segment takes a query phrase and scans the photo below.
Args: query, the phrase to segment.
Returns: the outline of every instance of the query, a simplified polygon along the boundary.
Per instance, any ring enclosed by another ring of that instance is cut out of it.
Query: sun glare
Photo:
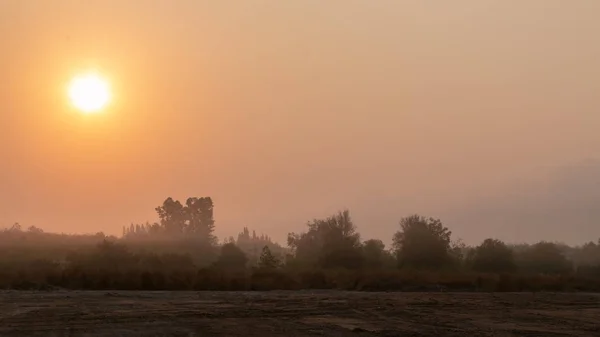
[[[101,111],[110,101],[110,92],[108,83],[100,76],[93,73],[80,75],[72,79],[68,88],[68,94],[72,104],[83,113],[93,113]]]

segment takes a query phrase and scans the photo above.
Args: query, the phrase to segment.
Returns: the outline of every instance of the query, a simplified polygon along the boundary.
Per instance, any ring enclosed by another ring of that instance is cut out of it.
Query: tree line
[[[481,244],[471,247],[453,239],[451,230],[438,219],[412,214],[401,219],[388,247],[380,239],[362,240],[348,210],[344,210],[325,218],[309,221],[304,231],[288,234],[286,248],[275,242],[266,234],[258,234],[246,227],[235,237],[230,237],[219,243],[215,235],[214,205],[211,197],[187,198],[185,204],[168,197],[157,209],[158,222],[132,225],[123,228],[123,235],[118,238],[98,233],[94,235],[69,235],[46,233],[34,226],[24,231],[18,224],[0,233],[0,287],[9,288],[138,289],[181,289],[244,290],[326,288],[357,290],[450,290],[474,291],[575,290],[600,291],[600,240],[575,247],[544,241],[533,244],[510,245],[493,238],[485,239]]]

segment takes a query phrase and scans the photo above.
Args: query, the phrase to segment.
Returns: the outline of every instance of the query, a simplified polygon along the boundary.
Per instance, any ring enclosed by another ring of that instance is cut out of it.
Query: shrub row
[[[176,270],[166,271],[133,269],[129,270],[112,270],[73,268],[61,268],[30,271],[0,271],[0,288],[26,290],[68,289],[89,290],[202,290],[225,291],[248,291],[318,289],[332,289],[362,291],[419,291],[428,292],[451,291],[478,291],[501,292],[536,291],[600,291],[600,279],[581,277],[574,275],[562,276],[548,275],[490,274],[459,272],[387,271],[315,270],[311,271],[271,270],[254,269],[250,270],[228,271],[209,268],[194,270]]]

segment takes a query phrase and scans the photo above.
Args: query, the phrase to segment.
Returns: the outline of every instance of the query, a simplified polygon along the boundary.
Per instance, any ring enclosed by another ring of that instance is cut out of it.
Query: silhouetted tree
[[[400,267],[424,268],[428,269],[433,268],[440,268],[448,265],[451,261],[450,250],[450,241],[451,233],[449,229],[443,226],[440,220],[432,218],[427,218],[417,215],[412,215],[401,219],[400,224],[401,229],[393,236],[393,246]]]
[[[362,248],[364,261],[364,265],[368,268],[376,268],[374,269],[390,266],[393,264],[394,260],[393,256],[389,252],[385,250],[385,244],[381,240],[375,239],[365,241],[362,245]]]
[[[295,262],[299,265],[307,267],[332,268],[358,268],[362,266],[362,251],[360,241],[360,237],[350,217],[349,211],[346,210],[322,220],[314,220],[308,224],[308,231],[300,234],[292,233],[288,234],[288,243],[295,255]]]
[[[258,263],[261,251],[266,245],[274,256],[280,258],[284,256],[285,252],[284,248],[272,241],[272,239],[267,235],[262,234],[258,236],[255,231],[249,232],[251,231],[246,227],[238,234],[237,239],[234,241],[239,248],[247,255],[250,263],[254,265]]]
[[[593,242],[589,242],[585,244],[580,247],[576,247],[572,255],[573,261],[577,266],[600,266],[600,238],[597,243]]]
[[[178,201],[176,201],[169,197],[163,202],[162,206],[157,207],[156,211],[159,217],[161,226],[165,229],[165,231],[169,234],[183,233],[185,228],[186,220],[186,215],[184,210],[184,206]],[[133,227],[131,231],[136,231]]]
[[[265,245],[260,256],[258,267],[264,269],[275,269],[279,267],[280,266],[280,262],[271,252],[271,251],[268,246]]]
[[[228,269],[235,270],[244,269],[248,261],[247,257],[242,250],[233,243],[227,243],[223,245],[222,244],[220,254],[217,261],[215,263],[215,267],[223,269]]]
[[[456,269],[460,269],[460,268],[464,267],[468,254],[472,249],[465,244],[462,240],[459,239],[451,242],[450,247],[450,266]]]
[[[189,237],[203,240],[211,244],[216,244],[217,239],[213,234],[214,230],[213,203],[211,197],[193,197],[187,199],[185,205],[169,197],[163,202],[162,206],[157,207],[156,210],[160,220],[160,226],[167,235],[184,234]],[[131,228],[129,232],[142,233],[157,232],[156,227],[148,225],[147,227]]]
[[[123,226],[123,238],[119,239],[102,233],[79,235],[47,233],[33,226],[24,231],[18,223],[0,231],[0,289],[47,289],[54,286],[68,289],[230,290],[295,289],[302,288],[319,289],[386,290],[410,288],[412,284],[428,286],[442,284],[450,289],[472,289],[476,281],[477,288],[502,291],[561,290],[600,291],[600,240],[576,247],[546,242],[508,246],[500,241],[488,238],[476,248],[466,247],[461,241],[451,241],[451,232],[438,220],[414,215],[401,220],[400,229],[394,236],[392,252],[388,251],[381,240],[368,240],[362,243],[347,210],[329,217],[309,222],[307,231],[299,234],[290,233],[287,240],[291,250],[289,254],[266,235],[244,228],[235,238],[231,237],[222,245],[213,245],[213,207],[211,198],[189,198],[184,205],[169,197],[157,210],[161,222]],[[427,268],[447,268],[463,265],[482,272],[498,272],[502,275],[473,275],[453,267],[454,273],[413,272],[372,269],[392,267],[397,264],[402,267]],[[286,268],[281,268],[280,256],[286,256]],[[363,269],[327,271],[326,268]],[[153,240],[167,235],[168,240]]]
[[[186,205],[183,209],[186,222],[186,232],[200,238],[205,239],[211,243],[216,243],[216,238],[213,234],[214,229],[213,202],[210,197],[200,197],[202,198],[193,197],[186,200]]]
[[[526,272],[532,272],[546,274],[559,274],[571,272],[573,268],[572,264],[565,256],[559,247],[555,243],[541,241],[522,251],[516,256],[519,267]]]
[[[483,241],[484,242],[470,252],[469,261],[473,270],[483,272],[511,272],[515,270],[516,266],[513,251],[505,244],[502,241],[490,238]]]
[[[600,277],[600,238],[597,243],[589,242],[580,247],[577,247],[573,255],[574,262],[576,265],[578,275],[590,277]]]

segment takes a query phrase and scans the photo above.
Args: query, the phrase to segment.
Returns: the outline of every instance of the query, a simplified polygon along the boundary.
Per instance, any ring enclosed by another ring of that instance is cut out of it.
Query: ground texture
[[[0,291],[0,336],[289,336],[561,336],[600,336],[600,294],[510,293],[372,293],[328,291],[266,292],[102,292],[81,291],[32,292]]]

